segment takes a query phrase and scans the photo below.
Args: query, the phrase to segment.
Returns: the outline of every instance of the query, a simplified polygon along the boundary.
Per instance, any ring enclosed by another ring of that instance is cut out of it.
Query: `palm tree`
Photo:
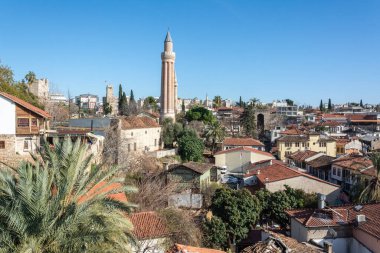
[[[211,142],[211,145],[212,153],[214,153],[216,146],[217,143],[223,142],[225,135],[225,128],[221,125],[219,121],[215,120],[214,120],[207,126],[205,135],[207,140]]]
[[[66,139],[62,144],[55,140],[53,150],[47,144],[41,154],[41,159],[35,158],[35,164],[25,163],[16,172],[5,170],[0,171],[0,252],[17,252],[44,253],[67,252],[129,252],[131,245],[134,241],[131,234],[132,226],[126,215],[134,207],[126,201],[125,194],[135,189],[122,185],[122,179],[117,177],[117,168],[106,169],[96,165],[91,165],[91,156],[86,155],[87,145],[78,141],[74,143]],[[124,199],[111,196],[124,195]]]
[[[36,80],[36,76],[34,72],[30,71],[25,75],[25,79],[29,85],[30,84],[32,83]]]
[[[374,153],[370,156],[373,165],[376,170],[376,175],[369,183],[364,189],[361,193],[359,199],[361,203],[380,202],[380,153]]]

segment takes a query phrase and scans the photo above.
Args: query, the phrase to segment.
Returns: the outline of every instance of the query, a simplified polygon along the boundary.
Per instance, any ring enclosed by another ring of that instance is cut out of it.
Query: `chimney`
[[[318,197],[318,209],[323,209],[325,208],[325,204],[326,196],[324,194],[320,194],[319,192]]]
[[[324,244],[324,251],[328,253],[333,253],[333,246],[331,242],[325,241]]]
[[[257,175],[260,175],[260,171],[261,173],[260,168],[257,172]]]
[[[362,214],[358,215],[356,215],[356,221],[357,225],[361,225],[360,224],[365,222],[366,220],[366,216]]]
[[[270,167],[272,164],[272,158],[269,162]]]

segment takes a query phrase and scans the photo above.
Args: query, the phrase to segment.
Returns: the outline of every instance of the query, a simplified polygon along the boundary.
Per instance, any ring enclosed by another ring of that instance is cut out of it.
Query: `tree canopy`
[[[178,152],[182,159],[182,160],[187,161],[192,161],[199,162],[203,160],[204,143],[201,139],[197,137],[197,135],[194,130],[190,129],[185,129],[178,137]]]
[[[211,111],[204,107],[200,106],[194,106],[194,107],[187,111],[185,115],[185,117],[188,122],[195,121],[202,121],[206,124],[210,123],[215,120],[215,117],[213,116]]]
[[[133,241],[131,233],[132,226],[125,214],[134,207],[127,202],[110,198],[110,194],[123,194],[133,189],[120,185],[120,179],[116,177],[117,168],[105,169],[95,165],[91,166],[92,157],[85,154],[88,146],[77,141],[73,143],[68,139],[62,143],[55,141],[53,150],[47,144],[41,154],[42,160],[36,159],[35,164],[23,164],[16,172],[7,170],[0,170],[0,227],[1,235],[0,240],[1,252],[37,252],[41,253],[70,252],[124,252],[129,250],[130,245]]]

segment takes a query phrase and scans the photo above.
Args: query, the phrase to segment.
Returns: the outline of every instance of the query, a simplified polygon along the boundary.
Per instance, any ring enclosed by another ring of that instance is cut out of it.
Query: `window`
[[[290,151],[286,151],[285,154],[287,156],[291,155],[292,152]]]
[[[285,147],[291,147],[292,145],[292,143],[290,142],[285,142]]]
[[[147,131],[145,131],[145,134],[147,134]]]
[[[133,136],[133,132],[131,132],[131,136]]]
[[[38,126],[38,122],[37,118],[32,118],[31,121],[31,126],[36,127]]]
[[[132,151],[131,150],[130,144],[128,144],[128,152]]]
[[[18,118],[17,121],[17,126],[20,127],[29,127],[29,118]]]
[[[135,141],[134,146],[134,151],[138,150],[137,149],[137,143]]]
[[[154,145],[156,148],[157,144],[157,139],[154,139]]]
[[[28,140],[24,140],[24,150],[29,150],[29,141]]]
[[[302,143],[302,147],[305,147],[305,143],[303,141]]]
[[[333,175],[336,175],[336,168],[333,168]]]
[[[319,147],[326,147],[326,142],[319,142]]]
[[[5,141],[0,141],[0,149],[5,149]]]
[[[337,176],[340,177],[341,177],[341,169],[338,169],[337,172]]]

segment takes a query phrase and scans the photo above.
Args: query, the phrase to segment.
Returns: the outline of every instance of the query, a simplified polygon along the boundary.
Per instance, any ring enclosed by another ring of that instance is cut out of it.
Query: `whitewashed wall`
[[[16,120],[15,103],[1,96],[0,97],[0,115],[1,119],[0,128],[0,134],[15,134],[16,128]]]

